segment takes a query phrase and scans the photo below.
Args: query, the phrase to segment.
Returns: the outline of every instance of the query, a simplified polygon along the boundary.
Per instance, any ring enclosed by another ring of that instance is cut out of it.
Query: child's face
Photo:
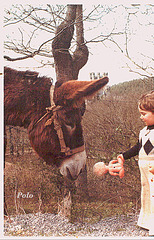
[[[154,125],[154,113],[152,112],[139,109],[139,111],[141,115],[140,117],[143,122],[148,126],[150,126]]]

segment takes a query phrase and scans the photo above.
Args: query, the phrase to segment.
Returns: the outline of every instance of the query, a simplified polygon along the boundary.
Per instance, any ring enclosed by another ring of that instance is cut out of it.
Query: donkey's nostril
[[[76,180],[81,172],[84,171],[85,166],[86,162],[86,152],[84,151],[82,152],[80,152],[75,154],[68,158],[63,161],[60,167],[60,173],[65,177],[71,180]]]
[[[73,181],[74,180],[76,180],[78,176],[76,175],[72,176],[70,171],[69,168],[66,167],[67,173],[67,178]]]
[[[71,180],[73,180],[72,176],[69,169],[66,167],[67,173],[67,178]]]

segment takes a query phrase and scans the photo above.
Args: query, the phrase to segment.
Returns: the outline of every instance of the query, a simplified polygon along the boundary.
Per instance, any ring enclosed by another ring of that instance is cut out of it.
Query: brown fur
[[[8,125],[23,126],[28,129],[28,133],[31,144],[34,149],[38,154],[41,157],[49,164],[55,163],[58,167],[60,163],[60,157],[62,160],[65,154],[61,154],[60,149],[59,140],[53,124],[45,126],[46,121],[52,116],[52,112],[49,112],[40,122],[36,122],[46,113],[46,107],[50,107],[50,96],[49,96],[51,84],[51,79],[44,77],[38,77],[38,73],[29,71],[27,72],[14,70],[9,68],[5,68],[5,96],[4,100],[5,104],[5,124]],[[108,78],[106,77],[98,80],[88,81],[76,81],[72,80],[61,84],[57,83],[54,90],[54,103],[65,107],[58,111],[58,118],[62,128],[66,145],[71,149],[84,145],[81,121],[82,115],[83,115],[82,108],[85,98],[91,96],[101,88],[108,82]]]
[[[56,131],[54,127],[54,124],[51,120],[51,124],[46,124],[47,120],[51,119],[53,115],[53,111],[46,112],[46,108],[50,106],[51,79],[44,77],[38,77],[38,73],[27,71],[19,71],[8,68],[4,68],[4,94],[5,116],[5,125],[24,126],[28,131],[28,135],[32,146],[38,155],[45,160],[47,164],[55,164],[58,168],[66,157],[61,150],[60,142]],[[84,110],[84,102],[85,98],[91,96],[101,88],[108,82],[108,78],[103,78],[103,79],[91,81],[70,81],[63,83],[57,82],[53,93],[54,97],[53,99],[56,105],[61,105],[60,110],[57,111],[56,117],[61,127],[63,133],[65,145],[71,149],[75,149],[84,145],[83,135],[81,121]],[[70,164],[66,166],[67,173],[65,177],[75,181],[82,169],[77,173],[73,171],[73,177],[71,174]],[[5,214],[7,214],[6,204],[4,202],[5,210]]]
[[[50,88],[52,84],[50,78],[42,77],[38,77],[38,73],[34,72],[23,71],[19,71],[5,67],[4,72],[4,94],[5,120],[5,124],[8,125],[22,126],[27,128],[30,123],[36,119],[40,117],[46,112],[45,108],[50,106],[50,99],[49,94]]]
[[[107,84],[108,83],[108,79],[109,78],[105,77],[98,80],[88,81],[79,81],[73,80],[66,82],[61,85],[57,87],[55,87],[54,96],[54,100],[55,104],[60,105],[70,105],[75,104],[73,105],[74,107],[77,106],[78,108],[77,102],[83,103],[85,99],[94,94],[101,88]]]

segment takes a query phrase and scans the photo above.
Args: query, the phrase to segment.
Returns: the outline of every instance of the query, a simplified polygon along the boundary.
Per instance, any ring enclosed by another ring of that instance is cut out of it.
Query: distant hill
[[[141,79],[129,81],[117,84],[110,87],[110,92],[114,95],[116,95],[120,97],[124,96],[125,97],[132,95],[139,96],[142,94],[152,90],[154,90],[154,78],[144,78],[146,79]]]

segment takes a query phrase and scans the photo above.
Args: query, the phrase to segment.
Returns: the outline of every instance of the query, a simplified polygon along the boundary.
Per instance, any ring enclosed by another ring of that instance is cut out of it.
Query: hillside
[[[112,94],[119,96],[129,96],[130,94],[133,95],[135,94],[135,96],[142,94],[154,89],[154,79],[150,78],[149,79],[145,78],[146,79],[139,79],[125,82],[114,85],[110,88]]]

